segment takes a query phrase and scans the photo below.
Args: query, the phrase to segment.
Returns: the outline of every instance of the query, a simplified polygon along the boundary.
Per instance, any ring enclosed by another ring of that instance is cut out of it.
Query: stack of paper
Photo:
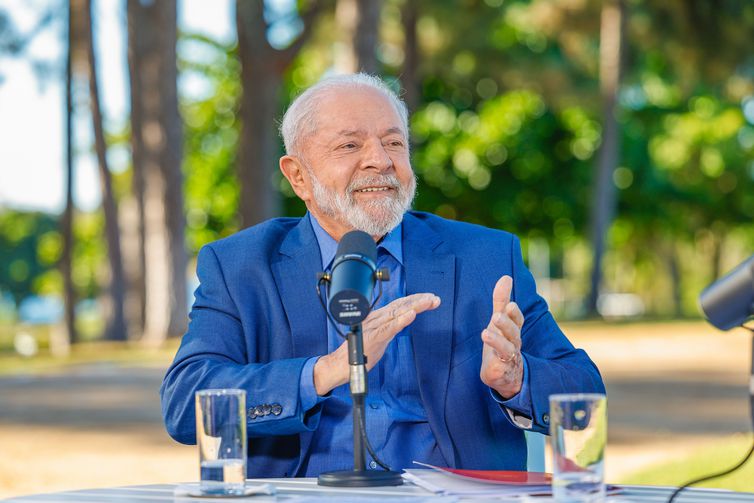
[[[430,469],[405,469],[403,475],[404,479],[413,483],[436,494],[459,496],[493,496],[497,497],[506,496],[515,497],[522,496],[551,495],[551,475],[544,473],[516,471],[508,471],[464,470],[439,467],[417,462],[413,463]]]

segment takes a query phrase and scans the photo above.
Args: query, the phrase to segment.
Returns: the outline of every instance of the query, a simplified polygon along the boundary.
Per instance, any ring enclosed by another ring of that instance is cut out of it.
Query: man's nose
[[[362,164],[363,169],[375,169],[381,171],[389,170],[393,165],[392,160],[383,146],[381,141],[376,140],[367,142],[365,150],[365,155]]]

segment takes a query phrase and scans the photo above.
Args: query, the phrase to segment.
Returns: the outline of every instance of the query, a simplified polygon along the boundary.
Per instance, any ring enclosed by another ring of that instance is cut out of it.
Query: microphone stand
[[[403,484],[403,479],[399,472],[389,470],[387,466],[377,459],[376,455],[370,446],[366,430],[366,416],[365,401],[367,393],[367,358],[364,354],[364,340],[360,322],[351,324],[346,339],[348,347],[349,382],[351,394],[353,421],[353,470],[344,470],[321,473],[317,479],[317,484],[322,486],[341,487],[363,487],[396,486]],[[329,285],[332,278],[329,272],[322,272],[317,275],[317,295],[327,316],[337,329],[337,324],[324,302],[320,290],[320,284],[325,283]],[[387,269],[374,270],[375,278],[380,283],[380,292],[376,299],[382,297],[382,282],[387,281],[390,277]],[[367,470],[365,448],[385,470]],[[376,301],[368,308],[371,310]]]
[[[366,470],[365,447],[366,434],[364,430],[365,424],[365,399],[367,392],[366,365],[367,360],[363,350],[363,340],[361,323],[351,325],[347,338],[350,373],[350,391],[353,404],[352,412],[353,418],[353,444],[354,466],[353,470],[338,471],[321,473],[318,479],[318,485],[340,487],[361,487],[394,486],[403,484],[400,473],[394,471],[380,470]]]

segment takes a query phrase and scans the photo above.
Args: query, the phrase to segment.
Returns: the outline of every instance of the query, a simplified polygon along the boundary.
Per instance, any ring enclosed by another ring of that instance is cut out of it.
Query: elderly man
[[[380,304],[363,323],[364,347],[368,365],[367,434],[378,456],[394,469],[409,467],[413,460],[444,466],[485,469],[526,469],[525,429],[548,432],[549,394],[565,392],[605,392],[601,377],[586,353],[573,347],[556,324],[522,260],[518,238],[508,233],[440,218],[431,214],[409,211],[417,186],[409,159],[407,111],[401,100],[377,78],[361,74],[325,79],[302,93],[285,113],[281,129],[287,153],[280,160],[280,169],[308,210],[306,217],[272,219],[202,248],[198,260],[199,285],[189,327],[161,389],[163,415],[169,433],[181,443],[195,442],[194,391],[206,388],[242,388],[248,392],[249,477],[315,476],[326,471],[353,468],[352,425],[347,346],[327,318],[315,293],[316,272],[328,269],[342,235],[357,228],[373,236],[378,246],[378,265],[391,271]],[[375,460],[368,458],[369,467],[377,468]]]

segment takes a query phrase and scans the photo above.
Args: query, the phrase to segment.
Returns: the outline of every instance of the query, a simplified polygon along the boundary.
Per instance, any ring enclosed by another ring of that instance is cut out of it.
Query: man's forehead
[[[406,139],[407,135],[400,116],[394,105],[386,95],[378,90],[365,87],[355,87],[339,86],[335,88],[323,90],[316,100],[312,113],[307,134],[302,139],[302,143],[327,144],[340,138],[362,136],[376,133],[382,137],[392,134],[399,134]]]
[[[332,136],[339,137],[356,137],[365,136],[371,133],[365,128],[345,128],[336,131]],[[404,132],[402,128],[398,126],[391,126],[393,127],[388,127],[383,130],[377,133],[381,136],[387,136],[393,134],[397,134],[404,135]]]
[[[380,91],[375,89],[358,87],[343,87],[324,91],[315,104],[315,109],[318,115],[329,116],[338,115],[337,120],[344,120],[361,116],[364,111],[376,109],[380,111],[379,116],[400,122],[400,116],[390,98]],[[343,122],[338,125],[343,126]]]

